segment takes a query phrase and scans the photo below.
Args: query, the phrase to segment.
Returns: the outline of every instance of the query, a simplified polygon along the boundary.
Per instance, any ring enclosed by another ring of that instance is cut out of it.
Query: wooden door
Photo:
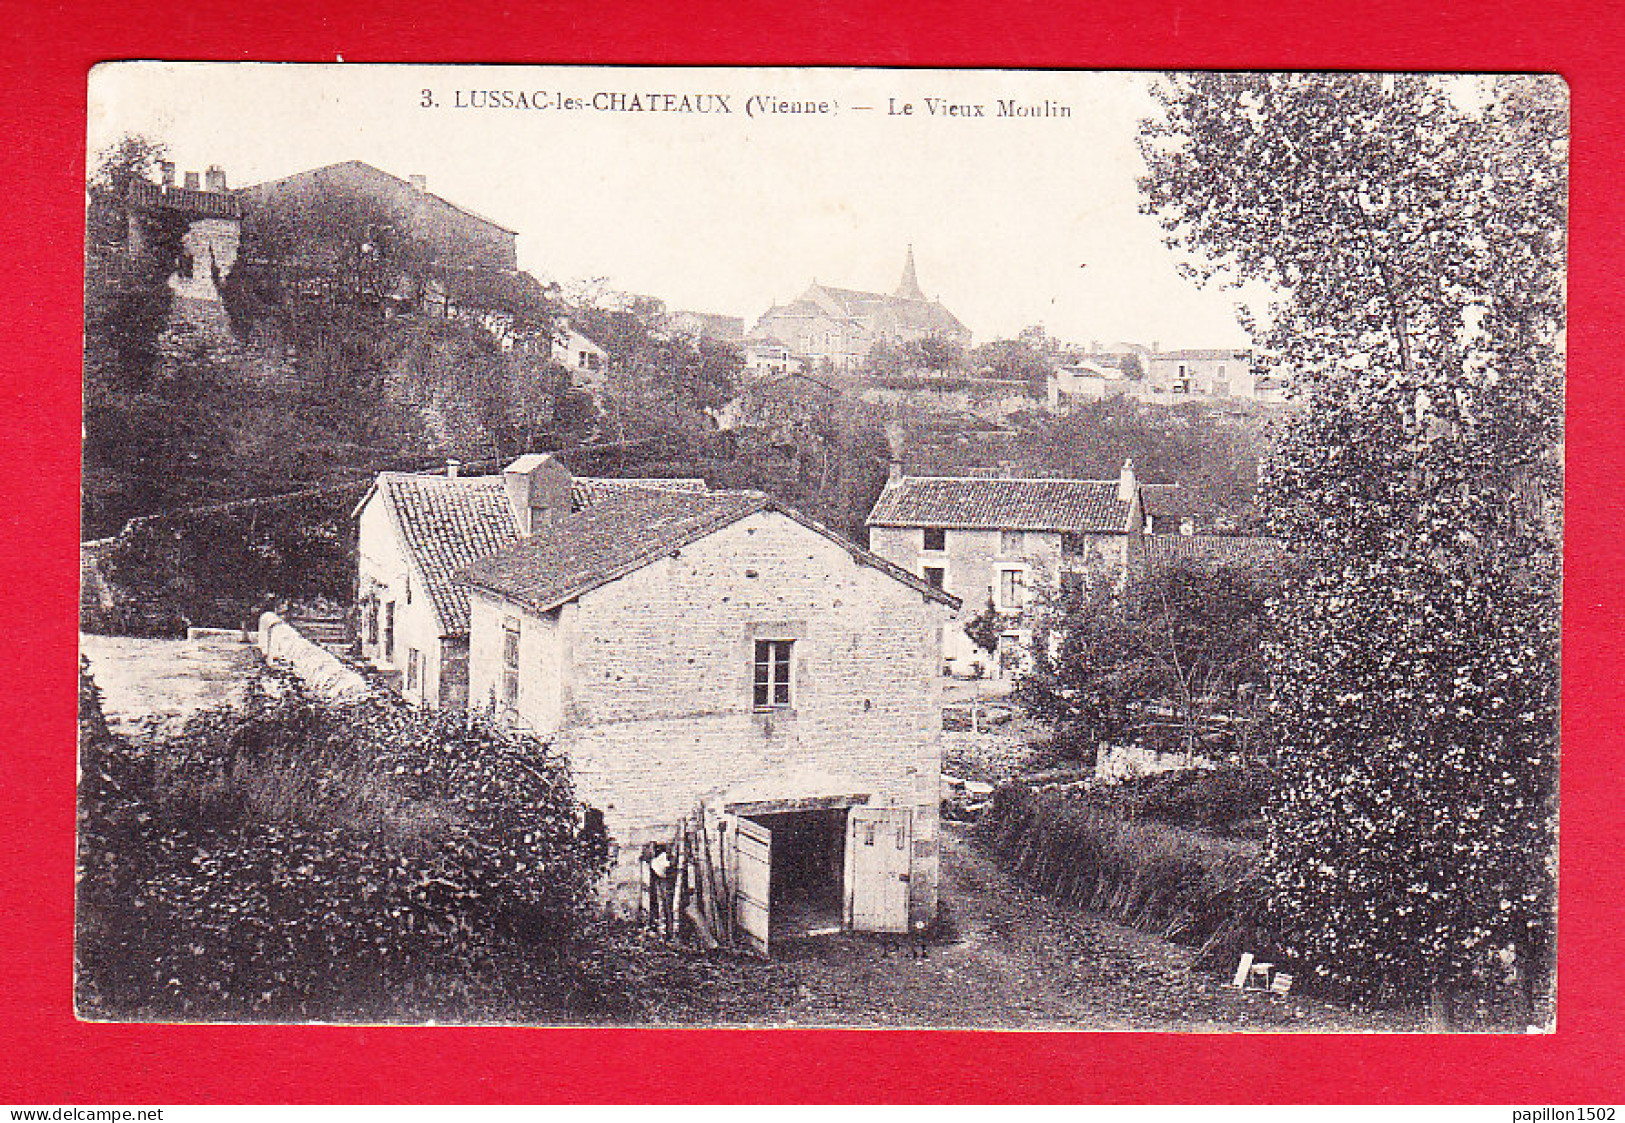
[[[910,810],[902,808],[867,807],[859,805],[849,810],[846,858],[848,921],[852,930],[894,933],[907,932],[912,844]]]
[[[755,822],[742,816],[734,820],[732,832],[734,905],[737,928],[746,946],[765,957],[769,954],[768,944],[770,915],[771,861],[772,831]]]

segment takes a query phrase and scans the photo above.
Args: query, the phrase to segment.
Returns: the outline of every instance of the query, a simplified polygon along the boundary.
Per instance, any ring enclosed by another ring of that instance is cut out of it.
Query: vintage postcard
[[[1554,1011],[1568,103],[1562,81],[1538,75],[700,69],[114,62],[91,72],[87,156],[76,1011],[84,1020],[1310,1031],[1549,1031]]]

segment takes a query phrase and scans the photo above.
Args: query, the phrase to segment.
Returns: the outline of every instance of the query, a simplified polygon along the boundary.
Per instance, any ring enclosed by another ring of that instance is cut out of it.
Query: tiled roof
[[[1271,537],[1234,535],[1194,535],[1173,534],[1146,536],[1142,541],[1142,561],[1148,568],[1185,560],[1195,560],[1220,565],[1267,565],[1279,563],[1284,557],[1284,548],[1279,540]]]
[[[388,503],[404,545],[420,571],[445,636],[466,636],[469,625],[468,591],[454,579],[469,564],[513,546],[520,538],[501,475],[458,477],[393,473],[382,473],[375,486]],[[576,507],[585,508],[609,498],[640,490],[679,490],[686,493],[704,492],[704,481],[692,479],[626,480],[582,477],[573,480],[572,499]]]
[[[379,477],[378,491],[386,497],[407,550],[421,572],[445,636],[466,636],[469,624],[468,595],[453,578],[466,565],[507,548],[520,539],[501,476],[454,477],[385,473]]]
[[[215,217],[237,218],[242,213],[237,195],[227,192],[213,192],[174,186],[162,187],[143,180],[131,180],[129,187],[129,198],[132,203],[146,207],[174,209],[188,214]]]
[[[867,525],[1100,533],[1127,532],[1130,502],[1119,499],[1117,480],[1021,479],[948,477],[907,477],[886,486],[867,519]]]
[[[572,480],[572,499],[574,507],[578,509],[623,495],[630,490],[676,491],[690,493],[706,493],[707,487],[704,480],[699,478],[603,478],[577,477]]]
[[[1249,351],[1234,349],[1187,349],[1155,353],[1152,358],[1156,360],[1178,360],[1201,361],[1226,360],[1249,360],[1251,356]]]
[[[628,488],[624,493],[575,512],[551,528],[496,555],[474,562],[463,571],[462,580],[469,585],[510,599],[543,612],[643,567],[679,548],[763,509],[775,511],[840,544],[856,561],[882,571],[931,598],[957,609],[959,601],[757,491],[701,492]]]

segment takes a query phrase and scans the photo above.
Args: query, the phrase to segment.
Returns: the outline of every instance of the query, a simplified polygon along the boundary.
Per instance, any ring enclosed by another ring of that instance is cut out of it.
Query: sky
[[[1154,219],[1139,213],[1137,124],[1154,109],[1148,74],[1078,72],[469,67],[216,63],[111,63],[91,75],[88,151],[93,154],[128,132],[163,141],[182,172],[220,164],[234,187],[356,158],[396,175],[424,174],[430,191],[518,231],[520,267],[566,286],[602,277],[609,289],[658,296],[671,307],[755,318],[812,283],[891,292],[912,244],[921,287],[961,318],[978,342],[1009,337],[1032,323],[1072,343],[1129,341],[1171,348],[1245,346],[1233,289],[1201,287],[1182,277]],[[1000,115],[1001,100],[1039,111],[1037,116]],[[1241,293],[1262,308],[1263,289]],[[786,102],[822,112],[785,113]]]

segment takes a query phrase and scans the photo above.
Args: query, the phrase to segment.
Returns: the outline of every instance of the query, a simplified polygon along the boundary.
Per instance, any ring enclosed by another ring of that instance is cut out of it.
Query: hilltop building
[[[223,339],[230,333],[219,284],[236,264],[241,238],[242,210],[238,197],[227,188],[225,171],[217,165],[209,167],[201,178],[196,171],[185,172],[183,184],[175,184],[176,168],[172,161],[160,163],[160,182],[155,184],[142,179],[132,179],[127,192],[130,211],[128,248],[133,257],[148,251],[140,215],[169,215],[185,223],[178,256],[167,279],[174,296],[171,317]]]
[[[825,360],[839,370],[851,370],[861,365],[871,349],[880,343],[896,346],[934,335],[964,347],[970,343],[971,331],[939,301],[929,300],[919,285],[912,246],[909,247],[900,284],[889,294],[839,288],[814,282],[802,295],[786,305],[771,307],[757,322],[750,335],[750,341],[778,343],[804,363],[819,363]]]

